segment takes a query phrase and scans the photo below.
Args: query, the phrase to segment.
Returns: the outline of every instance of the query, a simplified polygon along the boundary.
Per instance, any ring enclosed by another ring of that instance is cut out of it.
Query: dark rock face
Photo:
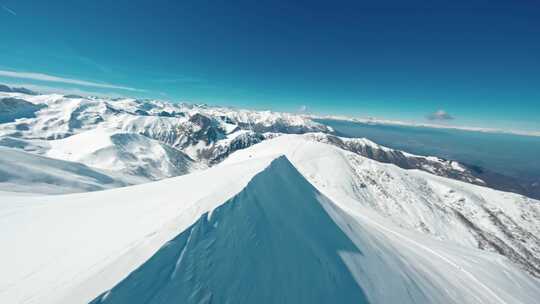
[[[149,113],[143,110],[137,110],[136,109],[135,114],[142,116],[149,116]]]
[[[214,143],[219,140],[225,138],[225,130],[221,129],[216,121],[211,118],[198,113],[190,117],[189,121],[199,127],[198,130],[189,135],[189,140],[187,143],[187,145],[195,144],[200,141],[204,141],[208,145]]]
[[[201,127],[201,129],[205,129],[209,127],[213,124],[212,119],[204,115],[197,113],[196,114],[189,118],[189,121]]]
[[[437,175],[473,184],[490,187],[499,190],[521,194],[536,199],[540,199],[540,187],[535,187],[535,183],[524,183],[510,177],[499,174],[478,166],[474,166],[440,158],[435,159],[407,154],[402,151],[376,146],[366,145],[363,141],[345,140],[339,137],[325,134],[324,136],[312,137],[316,140],[332,144],[343,149],[380,162],[393,164],[404,169],[416,169],[428,172]]]
[[[20,87],[20,88],[15,87],[11,87],[4,85],[0,84],[0,92],[19,93],[21,93],[29,95],[38,95],[37,93],[31,90],[24,88]]]
[[[184,117],[185,115],[184,113],[180,112],[173,111],[173,112],[162,111],[158,113],[157,116],[164,117]]]
[[[261,142],[266,138],[262,134],[258,133],[246,133],[241,135],[240,135],[234,139],[227,145],[223,146],[219,145],[213,146],[207,149],[203,149],[199,151],[199,158],[207,160],[210,165],[216,164],[224,160],[228,156],[232,153],[238,150],[244,149]]]
[[[12,122],[20,118],[31,118],[35,117],[35,112],[36,112],[45,107],[45,105],[36,105],[22,99],[8,97],[0,99],[0,123]]]
[[[73,133],[74,130],[82,128],[84,124],[97,124],[104,121],[103,117],[98,114],[95,115],[91,118],[85,118],[86,121],[83,121],[82,117],[84,116],[84,112],[98,104],[95,102],[90,102],[86,103],[82,103],[71,113],[70,118],[68,122],[69,132]]]
[[[540,260],[536,255],[534,249],[540,246],[540,239],[518,225],[509,217],[501,212],[494,212],[486,208],[482,208],[489,216],[489,220],[494,224],[504,237],[504,239],[500,238],[494,233],[483,230],[480,228],[464,214],[456,209],[453,209],[456,218],[468,228],[478,243],[478,248],[484,250],[495,252],[506,257],[531,275],[540,278]]]
[[[474,172],[463,165],[453,161],[439,158],[435,159],[407,154],[401,151],[385,148],[375,145],[369,145],[362,141],[350,140],[344,140],[336,136],[330,135],[325,135],[327,136],[316,138],[317,140],[329,143],[343,149],[360,155],[380,162],[393,164],[404,169],[417,169],[428,172],[433,174],[463,181],[470,183],[481,185],[486,185],[483,181],[478,179]]]
[[[274,133],[295,134],[302,134],[321,130],[315,130],[307,126],[298,125],[292,126],[284,122],[279,122],[279,121],[271,125],[256,124],[238,123],[239,127],[242,129],[251,130],[255,132],[262,133]]]
[[[66,98],[74,99],[83,98],[82,96],[74,94],[67,94],[69,95],[64,95],[65,99]]]

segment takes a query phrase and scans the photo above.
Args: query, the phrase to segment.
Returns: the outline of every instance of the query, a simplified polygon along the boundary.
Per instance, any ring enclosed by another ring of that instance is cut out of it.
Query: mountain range
[[[443,303],[535,303],[540,296],[540,202],[510,182],[458,161],[413,154],[381,146],[365,138],[344,138],[309,115],[240,109],[127,98],[110,98],[38,93],[0,86],[0,243],[4,245],[0,255],[0,303]]]

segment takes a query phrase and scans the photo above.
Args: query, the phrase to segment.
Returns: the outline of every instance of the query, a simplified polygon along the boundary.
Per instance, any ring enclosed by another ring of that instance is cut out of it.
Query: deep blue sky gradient
[[[540,4],[536,1],[323,1],[284,2],[274,1],[143,1],[139,0],[91,1],[54,1],[0,0],[0,70],[35,72],[137,88],[146,91],[138,92],[88,87],[77,87],[86,91],[159,98],[263,109],[294,111],[304,105],[312,112],[427,122],[426,115],[442,108],[455,118],[449,124],[540,131]],[[28,83],[69,88],[73,85],[0,77],[0,83]]]

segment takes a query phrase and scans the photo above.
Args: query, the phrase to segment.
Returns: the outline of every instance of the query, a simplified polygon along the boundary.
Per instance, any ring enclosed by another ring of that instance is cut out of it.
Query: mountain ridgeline
[[[513,192],[540,199],[540,188],[525,184],[515,179],[478,166],[469,165],[450,160],[416,155],[378,145],[364,138],[350,139],[337,136],[332,128],[313,120],[309,116],[267,111],[254,111],[215,107],[204,105],[174,104],[153,100],[121,99],[112,99],[71,95],[41,95],[22,88],[10,88],[2,85],[0,92],[0,108],[5,109],[0,116],[0,144],[9,147],[13,140],[24,141],[27,147],[35,146],[38,141],[53,141],[76,136],[90,130],[98,128],[107,130],[107,137],[117,133],[139,134],[173,149],[168,154],[182,154],[189,159],[207,166],[212,166],[222,161],[233,152],[253,145],[282,134],[306,134],[312,140],[321,141],[378,161],[393,164],[405,169],[418,169],[437,175],[505,191]],[[190,170],[168,170],[162,174],[149,174],[149,179],[156,179],[178,175]],[[123,172],[148,171],[148,162],[155,163],[151,158],[137,162],[147,169],[132,168]],[[60,155],[52,147],[30,151],[34,153],[38,152],[43,155]],[[98,151],[85,151],[89,154]]]
[[[494,189],[525,191],[483,169],[432,156],[421,156],[381,146],[365,138],[341,138],[334,129],[305,115],[133,99],[31,94],[21,89],[0,90],[0,97],[9,117],[0,126],[0,257],[0,303],[55,304],[70,303],[378,303],[500,303],[536,303],[540,293],[540,201],[526,196]]]

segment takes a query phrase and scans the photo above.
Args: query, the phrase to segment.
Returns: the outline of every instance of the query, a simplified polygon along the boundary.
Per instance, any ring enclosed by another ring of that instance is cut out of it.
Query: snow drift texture
[[[285,157],[276,160],[264,171],[256,176],[242,192],[209,214],[204,214],[195,224],[166,244],[148,261],[114,288],[96,299],[93,303],[170,303],[181,300],[185,303],[368,303],[365,295],[357,284],[339,255],[340,250],[356,254],[362,253],[336,225],[321,205],[330,203],[293,168]]]

